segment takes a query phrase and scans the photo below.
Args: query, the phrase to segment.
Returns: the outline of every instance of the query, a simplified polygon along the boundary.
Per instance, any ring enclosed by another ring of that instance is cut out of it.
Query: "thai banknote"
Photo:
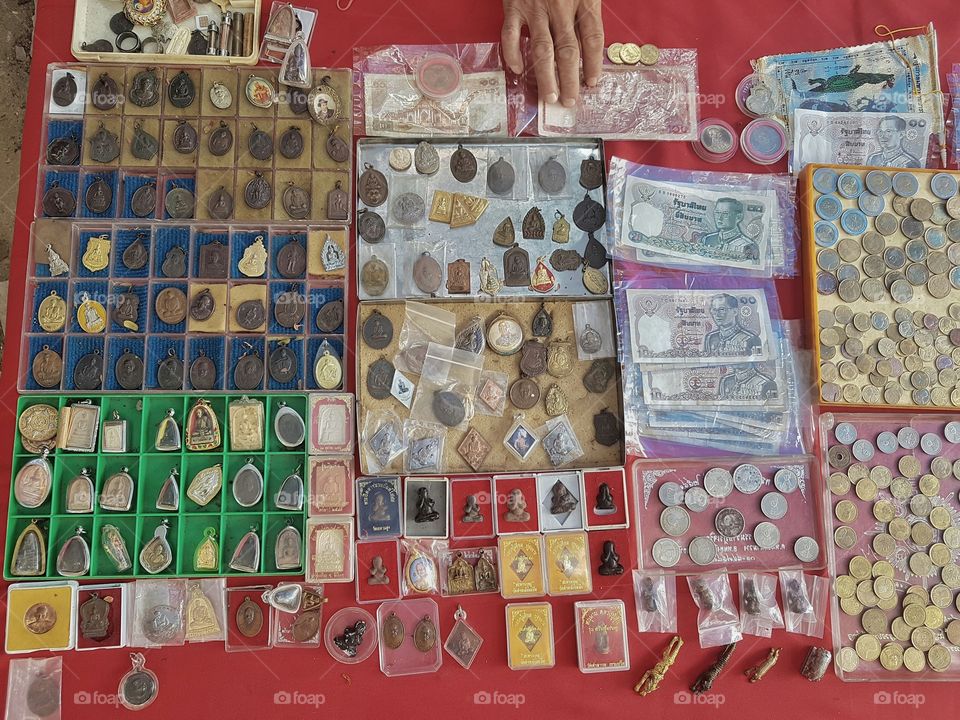
[[[476,135],[508,135],[506,86],[503,71],[487,71],[464,74],[460,89],[452,96],[442,100],[430,99],[419,92],[415,78],[411,75],[366,73],[364,77],[364,106],[366,134],[393,137],[443,135],[467,136]]]
[[[930,136],[933,125],[932,118],[929,113],[869,113],[829,112],[799,109],[794,114],[794,131],[791,163],[793,171],[798,173],[808,163],[915,168],[926,167]]]
[[[645,372],[643,380],[644,401],[650,407],[730,408],[763,407],[770,409],[783,409],[785,402],[785,383],[781,369],[775,361],[763,363],[752,363],[659,369]]]
[[[771,220],[776,213],[776,205],[771,194],[752,194],[741,190],[721,192],[699,189],[689,185],[651,181],[631,176],[626,179],[624,195],[624,211],[619,243],[652,254],[687,260],[697,264],[759,270],[767,268]]]
[[[942,100],[937,69],[937,37],[931,22],[923,34],[897,38],[892,42],[885,40],[865,45],[763,57],[751,62],[760,82],[750,94],[756,104],[747,103],[759,114],[776,116],[789,125],[791,109],[806,109],[848,112],[925,112],[933,115],[933,133],[942,134]]]
[[[626,293],[631,352],[634,362],[641,365],[699,365],[767,361],[777,357],[778,352],[765,295],[762,290],[693,290],[659,289],[649,290],[629,289]]]
[[[661,49],[656,67],[605,64],[596,87],[581,89],[581,99],[575,107],[569,108],[559,103],[539,102],[538,133],[545,136],[572,135],[618,139],[691,141],[697,138],[698,114],[697,50],[688,49]]]

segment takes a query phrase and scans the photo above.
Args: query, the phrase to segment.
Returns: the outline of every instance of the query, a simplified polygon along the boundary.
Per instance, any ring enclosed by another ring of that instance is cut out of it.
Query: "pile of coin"
[[[821,167],[813,173],[815,221],[812,229],[816,249],[821,398],[828,402],[949,407],[960,405],[960,378],[956,369],[960,364],[960,304],[941,302],[960,286],[960,201],[956,178],[947,172],[927,176],[904,171],[891,175],[879,170],[841,172]]]
[[[639,63],[648,66],[653,66],[658,62],[660,54],[659,47],[649,43],[641,45],[631,43],[611,43],[607,49],[607,57],[614,64],[624,64],[635,65]]]
[[[839,609],[846,615],[857,618],[864,633],[857,635],[854,646],[840,648],[836,657],[843,672],[854,673],[861,662],[878,662],[885,670],[920,672],[927,666],[938,673],[949,668],[951,655],[943,640],[956,647],[960,642],[960,619],[947,622],[943,611],[954,606],[960,613],[960,569],[953,556],[960,547],[960,527],[954,525],[954,509],[940,492],[942,480],[960,478],[960,459],[951,461],[942,453],[960,443],[960,422],[947,422],[941,432],[921,432],[906,423],[896,431],[883,429],[873,441],[863,437],[853,421],[837,423],[828,452],[828,463],[834,470],[828,482],[834,500],[833,515],[841,524],[834,529],[834,540],[839,550],[857,552],[845,558],[847,573],[838,575],[833,585]],[[865,511],[870,532],[862,534],[854,527]],[[924,474],[921,459],[929,458],[929,471]],[[880,639],[891,634],[896,640],[884,643]],[[879,559],[872,561],[863,553],[868,552]],[[842,553],[838,558],[838,567],[843,567]],[[847,497],[852,489],[857,500]],[[936,577],[940,581],[927,587]],[[895,466],[898,477],[888,465]],[[899,615],[890,616],[899,607]]]
[[[736,490],[745,496],[757,494],[765,483],[762,471],[755,464],[743,463],[730,471],[721,467],[710,468],[703,474],[703,486],[693,485],[683,488],[679,482],[667,481],[659,484],[657,494],[661,503],[665,506],[660,515],[660,527],[668,537],[658,539],[653,545],[651,551],[654,561],[662,567],[674,567],[683,553],[680,544],[674,539],[686,535],[691,526],[690,513],[704,513],[715,500],[724,501]],[[780,528],[773,522],[786,517],[789,507],[787,496],[799,488],[801,468],[781,467],[774,472],[773,480],[774,490],[764,492],[759,501],[759,509],[768,520],[757,523],[752,532],[752,541],[761,549],[774,549],[781,544]],[[746,523],[744,512],[726,504],[716,511],[713,524],[720,542],[729,541],[744,534]],[[698,565],[709,565],[715,561],[720,550],[714,537],[704,535],[692,538],[688,543],[687,551],[691,561]],[[803,536],[794,541],[794,554],[802,562],[813,562],[819,554],[819,545],[813,537]]]

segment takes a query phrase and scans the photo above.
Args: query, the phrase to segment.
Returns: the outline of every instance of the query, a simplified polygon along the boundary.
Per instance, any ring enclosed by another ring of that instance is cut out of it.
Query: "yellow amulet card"
[[[586,594],[592,592],[592,579],[586,533],[582,531],[551,533],[544,536],[547,573],[548,595],[556,595]]]
[[[554,667],[555,662],[551,603],[516,603],[506,605],[506,617],[508,664],[511,669],[520,670]]]
[[[499,543],[501,586],[501,593],[503,598],[540,597],[545,594],[542,561],[542,548],[540,535],[536,533],[520,534],[501,537]]]

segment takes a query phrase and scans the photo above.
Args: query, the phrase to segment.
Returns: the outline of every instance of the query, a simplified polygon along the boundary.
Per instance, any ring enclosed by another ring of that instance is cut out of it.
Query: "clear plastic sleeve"
[[[544,426],[537,431],[544,451],[553,467],[560,467],[571,463],[583,456],[584,452],[571,422],[566,414],[549,419]]]
[[[185,602],[185,584],[183,580],[167,579],[145,579],[136,581],[134,587],[134,605],[131,630],[129,634],[131,647],[156,647],[184,644],[186,629],[184,620]]]
[[[405,451],[404,432],[403,422],[396,413],[390,410],[371,410],[366,413],[362,430],[362,449],[367,469],[370,473],[377,474],[386,468],[400,455]]]
[[[750,572],[739,572],[741,629],[743,633],[763,637],[770,637],[773,629],[780,629],[784,627],[783,618],[778,605],[776,596],[777,578],[774,574]]]
[[[497,42],[441,45],[392,45],[354,48],[354,77],[353,112],[358,135],[398,137],[511,135],[514,124],[509,119],[515,102],[508,100],[508,87]]]
[[[437,423],[423,421],[412,418],[403,421],[403,434],[405,450],[404,461],[404,472],[414,474],[443,473],[443,452],[447,431],[445,427]]]
[[[616,338],[611,306],[607,303],[589,302],[579,302],[573,304],[574,329],[577,344],[578,359],[582,361],[590,361],[601,358],[616,357]]]
[[[628,454],[644,457],[684,457],[705,447],[738,455],[807,454],[812,447],[814,418],[811,404],[809,354],[799,351],[795,324],[782,322],[773,282],[730,275],[709,275],[661,270],[654,272],[629,263],[615,264],[615,304],[624,387],[625,434]]]
[[[450,347],[454,346],[456,334],[456,318],[455,314],[438,307],[419,302],[405,302],[405,315],[398,342],[398,351],[394,361],[395,367],[405,373],[416,375],[421,375],[428,345],[432,343]]]
[[[509,376],[504,373],[485,369],[480,375],[476,391],[475,411],[480,414],[496,417],[502,417],[505,408],[509,383]]]
[[[689,589],[698,609],[698,631],[701,647],[705,648],[725,645],[742,640],[740,618],[734,602],[726,569],[712,573],[687,577]]]
[[[608,242],[615,259],[669,268],[711,273],[721,272],[756,277],[796,277],[799,272],[799,237],[795,219],[795,181],[788,175],[676,169],[642,165],[614,156],[609,163],[607,180]]]
[[[780,570],[781,593],[783,598],[785,629],[789,632],[819,638],[823,636],[828,596],[829,580],[820,576],[808,574],[798,570]]]
[[[677,628],[676,574],[668,573],[652,573],[639,570],[633,570],[633,585],[639,632],[666,633],[675,633]]]
[[[62,658],[58,656],[41,659],[14,659],[9,661],[6,712],[5,718],[44,718],[44,720],[57,720],[61,719]],[[76,697],[89,696],[89,693],[79,692]]]
[[[665,140],[688,141],[696,139],[698,122],[699,95],[697,49],[660,48],[656,64],[649,66],[641,64],[615,64],[605,57],[603,71],[596,86],[588,87],[581,82],[581,100],[571,109],[559,103],[548,104],[539,98],[530,41],[524,39],[525,71],[519,76],[510,76],[519,89],[512,98],[517,132],[545,136],[587,136],[611,139],[660,141]]]
[[[475,396],[483,366],[483,356],[466,350],[430,343],[427,347],[423,368],[410,413],[411,418],[431,422],[439,421],[450,428],[465,428],[474,415]]]

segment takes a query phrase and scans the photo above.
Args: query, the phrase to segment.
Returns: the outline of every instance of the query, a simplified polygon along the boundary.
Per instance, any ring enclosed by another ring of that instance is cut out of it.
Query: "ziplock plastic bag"
[[[633,584],[639,632],[675,633],[677,626],[676,575],[664,573],[651,573],[638,570],[633,570]]]
[[[781,593],[783,600],[785,629],[789,632],[819,638],[823,637],[829,581],[822,577],[804,573],[798,570],[780,570]]]
[[[365,413],[364,425],[361,431],[362,443],[362,451],[365,463],[365,471],[372,474],[376,474],[389,466],[394,459],[405,451],[405,445],[403,437],[403,423],[397,414],[390,410],[370,410]]]
[[[776,599],[777,578],[774,574],[750,572],[739,572],[741,630],[745,634],[770,637],[773,628],[784,628],[784,622]]]
[[[439,473],[443,471],[443,454],[446,435],[446,428],[438,423],[426,422],[411,418],[403,421],[403,437],[405,450],[404,461],[404,472],[412,474],[424,474]]]
[[[465,429],[474,415],[475,395],[483,367],[483,356],[472,352],[429,342],[420,381],[417,387],[409,417],[429,422],[439,422],[448,427]]]
[[[689,588],[695,603],[699,609],[698,618],[698,630],[701,648],[725,645],[742,639],[740,620],[733,598],[727,573],[724,569],[714,573],[691,576],[687,578]]]
[[[607,180],[608,242],[615,259],[707,273],[733,273],[758,277],[796,277],[799,272],[799,238],[795,220],[795,181],[790,175],[683,170],[636,164],[615,156],[610,161]]]
[[[498,43],[438,45],[393,45],[355,48],[353,64],[354,76],[353,109],[355,127],[357,135],[399,137],[511,135],[507,86]]]
[[[6,718],[42,718],[46,720],[61,720],[62,686],[62,656],[46,658],[13,659],[9,661],[7,691]]]
[[[395,367],[405,373],[419,375],[422,370],[428,344],[433,343],[452,347],[455,341],[456,325],[456,318],[455,314],[433,305],[408,300],[405,304],[405,316],[398,343],[398,352],[394,359]]]
[[[808,356],[796,350],[795,326],[782,322],[773,281],[729,275],[708,275],[661,270],[653,271],[634,264],[615,263],[615,303],[624,389],[625,434],[628,453],[645,457],[685,457],[702,454],[702,447],[739,455],[806,455],[813,442],[813,415]]]

